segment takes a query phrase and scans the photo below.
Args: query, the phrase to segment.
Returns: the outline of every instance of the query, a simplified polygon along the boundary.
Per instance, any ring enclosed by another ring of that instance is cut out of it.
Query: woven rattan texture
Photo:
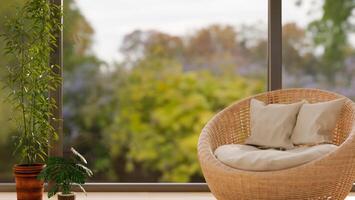
[[[207,183],[213,194],[220,200],[275,200],[298,199],[329,199],[336,200],[345,198],[351,189],[355,176],[355,131],[354,127],[355,117],[355,103],[348,98],[342,111],[336,127],[333,132],[333,143],[339,146],[336,150],[313,161],[297,167],[278,171],[266,172],[254,172],[238,170],[227,166],[217,160],[213,154],[214,151],[218,146],[226,144],[238,144],[243,143],[250,134],[250,121],[249,110],[250,100],[254,98],[261,100],[267,103],[291,103],[300,101],[304,99],[311,103],[322,102],[344,97],[344,96],[327,91],[315,89],[286,89],[264,93],[241,100],[233,104],[220,112],[213,118],[209,121],[202,131],[198,144],[198,154],[201,167]]]

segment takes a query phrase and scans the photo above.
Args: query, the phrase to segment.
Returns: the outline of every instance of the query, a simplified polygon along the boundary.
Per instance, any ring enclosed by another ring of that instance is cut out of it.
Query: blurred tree
[[[242,40],[238,39],[238,34],[233,26],[229,26],[219,25],[215,24],[201,29],[186,37],[182,38],[155,31],[148,31],[144,32],[139,30],[134,31],[126,35],[120,49],[125,59],[126,66],[133,66],[135,62],[143,57],[152,56],[160,56],[166,58],[176,58],[182,65],[184,71],[199,70],[203,70],[207,69],[211,71],[215,74],[219,74],[223,73],[228,74],[234,74],[238,71],[238,67],[244,65],[252,60],[254,52],[248,51],[250,47],[244,47]],[[264,57],[259,59],[265,61],[267,57]],[[250,30],[249,33],[251,33],[256,30]],[[266,48],[261,50],[262,51],[266,52]],[[258,41],[258,38],[252,38]]]
[[[95,173],[94,179],[98,181],[108,176],[105,171],[106,169],[104,164],[108,158],[108,150],[105,144],[102,143],[102,130],[107,124],[110,119],[109,112],[104,112],[103,104],[107,109],[110,106],[105,103],[109,101],[109,93],[105,91],[110,87],[105,88],[109,82],[106,82],[102,71],[107,65],[98,59],[92,52],[92,39],[94,31],[89,23],[81,13],[74,0],[64,0],[64,7],[64,73],[64,129],[65,137],[64,144],[65,150],[69,150],[70,146],[75,146],[88,159],[90,168],[94,169]]]
[[[125,175],[116,167],[119,181],[145,181],[152,182],[161,181],[176,182],[203,181],[196,155],[196,143],[203,126],[212,116],[216,112],[232,102],[246,96],[262,91],[264,86],[262,81],[252,80],[246,80],[238,76],[231,77],[215,76],[208,72],[197,71],[191,72],[184,72],[180,63],[173,60],[149,57],[149,59],[143,60],[131,70],[127,71],[124,75],[126,79],[116,94],[117,109],[114,109],[114,122],[106,134],[112,156],[113,166],[124,164]],[[125,160],[119,159],[124,155]]]
[[[63,42],[64,48],[64,60],[65,58],[64,68],[66,72],[70,72],[76,68],[81,66],[85,63],[97,63],[97,58],[93,55],[91,51],[92,39],[94,31],[88,21],[84,17],[81,13],[74,0],[64,0],[64,27],[63,32],[64,38]]]
[[[214,73],[220,73],[234,74],[236,71],[240,63],[237,62],[242,58],[238,52],[240,46],[237,39],[237,34],[233,26],[212,25],[205,28],[199,30],[188,38],[188,42],[186,48],[184,56],[185,60],[185,64],[184,69],[189,70],[209,69]]]
[[[349,52],[350,45],[349,42],[349,33],[354,32],[354,21],[350,19],[353,14],[353,10],[355,7],[355,0],[324,0],[323,9],[323,16],[319,19],[312,22],[309,26],[309,30],[312,32],[314,40],[316,44],[321,46],[324,50],[322,57],[322,66],[321,70],[331,84],[334,84],[335,73],[344,68],[346,58]]]
[[[180,37],[170,35],[156,31],[149,31],[145,32],[137,30],[130,33],[125,36],[121,45],[120,50],[124,57],[125,57],[124,62],[128,68],[133,65],[143,57],[151,57],[158,56],[164,58],[178,58],[182,59],[183,47],[183,42]]]
[[[105,132],[106,140],[110,147],[111,161],[113,171],[119,181],[128,182],[155,182],[159,181],[176,182],[199,182],[203,180],[197,160],[196,153],[196,143],[200,132],[203,126],[214,113],[236,100],[264,90],[264,80],[242,78],[235,73],[223,72],[223,67],[218,73],[208,66],[219,67],[214,63],[210,63],[213,57],[215,63],[220,56],[222,62],[226,55],[234,56],[238,44],[234,30],[230,27],[224,27],[215,25],[198,31],[186,39],[154,31],[145,32],[135,31],[126,36],[121,49],[126,57],[131,61],[129,67],[119,67],[119,71],[112,77],[121,81],[115,83],[114,100],[114,107],[110,109],[114,114],[113,123]],[[235,66],[235,60],[225,60]],[[203,68],[195,67],[202,64]]]
[[[203,57],[206,59],[210,59],[219,54],[229,53],[233,55],[236,51],[237,43],[237,34],[234,28],[230,26],[213,25],[206,27],[199,30],[193,35],[190,38],[189,45],[187,48],[187,52],[188,56],[193,57]]]
[[[295,23],[290,23],[283,25],[282,33],[283,57],[283,65],[285,66],[285,70],[289,73],[293,73],[293,76],[299,77],[305,74],[309,74],[315,76],[317,75],[317,68],[316,68],[319,64],[317,59],[314,54],[315,50],[312,43],[306,35],[305,30],[300,27]]]

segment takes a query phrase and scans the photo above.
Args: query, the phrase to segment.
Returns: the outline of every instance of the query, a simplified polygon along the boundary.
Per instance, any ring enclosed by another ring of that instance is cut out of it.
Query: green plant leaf
[[[87,162],[85,158],[78,152],[72,147],[71,150],[74,155],[80,159],[83,163],[87,164]]]

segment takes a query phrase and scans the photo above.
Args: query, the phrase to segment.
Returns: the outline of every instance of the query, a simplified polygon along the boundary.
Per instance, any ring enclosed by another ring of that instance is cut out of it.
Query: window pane
[[[354,15],[353,4],[349,1],[314,0],[310,1],[301,0],[283,0],[283,62],[284,66],[283,77],[283,83],[284,87],[308,87],[325,89],[338,92],[355,100],[355,53],[354,49],[355,45],[355,36],[353,31],[354,25]]]
[[[9,60],[7,56],[4,56],[4,49],[5,43],[2,37],[0,37],[0,123],[1,127],[0,132],[0,182],[13,182],[14,180],[12,173],[12,168],[15,163],[19,162],[13,154],[14,146],[13,136],[18,133],[13,123],[10,119],[15,117],[15,114],[13,112],[9,103],[5,102],[5,100],[8,94],[8,90],[4,89],[7,72],[6,67],[8,64]],[[3,34],[6,19],[5,15],[9,17],[15,14],[15,6],[18,6],[21,1],[17,0],[16,1],[10,0],[2,0],[0,8],[0,35]]]
[[[13,182],[14,180],[12,174],[12,168],[14,164],[18,162],[12,154],[14,149],[13,141],[12,136],[16,133],[17,133],[15,128],[13,124],[10,120],[12,113],[11,106],[7,103],[3,102],[3,99],[5,99],[7,95],[4,91],[1,91],[0,95],[0,99],[2,99],[0,102],[0,122],[1,126],[0,135],[0,183],[3,182]],[[0,87],[1,87],[5,86],[4,85],[0,80]],[[0,73],[3,73],[2,69],[1,71],[0,69]],[[0,60],[0,65],[2,64]],[[0,47],[1,49],[1,45],[0,43]]]
[[[204,182],[196,156],[196,147],[199,134],[204,125],[214,114],[234,101],[265,90],[267,41],[267,1],[252,0],[248,6],[242,1],[214,1],[200,0],[196,1],[178,0],[167,1],[159,0],[136,1],[128,0],[89,0],[66,1],[64,33],[65,45],[64,61],[65,65],[64,85],[65,99],[64,111],[65,137],[65,149],[74,146],[88,158],[91,167],[96,172],[91,181],[140,182]]]

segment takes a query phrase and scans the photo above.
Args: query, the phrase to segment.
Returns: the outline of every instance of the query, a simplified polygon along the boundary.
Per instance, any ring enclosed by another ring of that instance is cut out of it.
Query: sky
[[[258,24],[266,30],[267,26],[267,0],[168,0],[75,0],[82,13],[88,20],[95,30],[93,51],[100,58],[107,62],[111,62],[115,60],[120,60],[119,47],[125,35],[137,29],[144,30],[149,30],[153,29],[176,35],[183,35],[188,34],[199,28],[214,24],[226,24],[236,26]],[[319,12],[314,12],[309,15],[310,5],[306,4],[300,7],[295,6],[296,0],[283,0],[283,23],[291,22],[295,22],[304,27],[309,21],[319,15]],[[321,3],[324,0],[316,0]]]

